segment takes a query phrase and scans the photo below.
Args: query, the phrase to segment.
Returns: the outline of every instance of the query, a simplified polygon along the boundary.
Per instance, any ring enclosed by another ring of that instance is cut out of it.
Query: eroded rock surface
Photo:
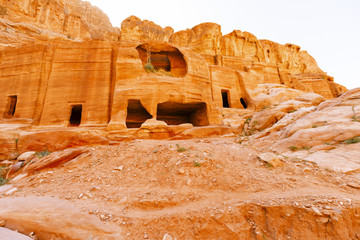
[[[123,239],[122,229],[112,224],[105,224],[94,217],[80,211],[66,202],[60,200],[48,198],[26,197],[28,198],[0,199],[1,208],[0,211],[1,218],[6,221],[5,227],[11,229],[27,234],[34,232],[38,238],[43,239],[105,239],[114,240]]]
[[[99,9],[79,0],[40,1],[0,0],[0,186],[0,225],[9,233],[10,229],[28,235],[32,232],[41,239],[302,239],[357,239],[360,235],[358,224],[360,177],[360,115],[359,88],[349,91],[320,69],[315,60],[298,46],[293,44],[282,45],[268,40],[259,40],[253,34],[237,30],[222,36],[221,26],[215,23],[205,23],[175,33],[171,27],[162,27],[150,21],[131,16],[123,21],[120,29],[112,27],[108,19]]]
[[[16,44],[18,42],[28,44],[37,40],[46,40],[54,38],[62,39],[93,40],[118,40],[119,35],[119,31],[113,28],[107,16],[98,8],[87,2],[76,0],[48,1],[44,0],[36,1],[12,1],[0,0],[0,29],[2,30],[0,34],[0,43],[6,45]]]
[[[248,132],[258,130],[265,126],[270,126],[270,123],[275,123],[272,127],[254,135],[252,140],[256,146],[266,148],[270,147],[274,151],[281,153],[287,153],[286,155],[305,160],[314,162],[324,168],[344,172],[354,171],[360,168],[360,147],[360,120],[359,95],[360,89],[357,88],[350,91],[338,98],[321,103],[318,107],[311,107],[311,101],[305,104],[295,105],[291,106],[297,110],[286,115],[282,112],[275,109],[287,103],[285,102],[274,108],[255,113],[249,123]],[[302,99],[301,95],[298,99]]]

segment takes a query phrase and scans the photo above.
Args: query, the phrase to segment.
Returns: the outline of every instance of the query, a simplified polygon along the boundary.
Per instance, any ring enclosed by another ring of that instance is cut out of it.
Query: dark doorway
[[[154,67],[156,69],[161,69],[165,71],[171,71],[171,68],[170,61],[167,55],[162,53],[155,53],[151,55],[150,60],[151,58],[151,63]]]
[[[142,105],[140,101],[141,100],[128,100],[127,114],[126,123],[127,128],[140,128],[143,123],[148,119],[151,119],[152,117],[148,112]]]
[[[229,93],[229,91],[227,90],[222,90],[221,92],[222,96],[223,106],[225,108],[230,108]]]
[[[164,103],[158,104],[157,111],[157,120],[163,121],[170,125],[178,125],[186,123],[190,123],[196,126],[204,126],[208,125],[207,110],[206,103],[201,102],[197,103],[184,103],[166,102]]]
[[[70,126],[75,127],[80,125],[81,124],[82,112],[82,105],[76,105],[72,106],[72,109],[70,119]]]
[[[4,115],[3,117],[6,118],[12,118],[14,115],[16,110],[17,100],[17,95],[12,95],[14,96],[8,96],[8,101],[6,111],[5,110]]]
[[[240,101],[242,105],[244,108],[245,110],[248,106],[246,102],[243,98],[242,98],[240,98]]]

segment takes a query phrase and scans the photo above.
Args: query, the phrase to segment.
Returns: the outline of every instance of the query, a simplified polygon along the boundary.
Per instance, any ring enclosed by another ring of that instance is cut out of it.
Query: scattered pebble
[[[312,209],[316,214],[316,215],[321,216],[322,214],[320,210],[316,207],[313,206]]]
[[[162,240],[173,240],[173,238],[167,233],[166,233],[163,238]]]
[[[122,171],[124,168],[124,166],[122,165],[118,167],[113,168],[115,169],[114,170]]]
[[[19,189],[15,187],[11,189],[6,192],[5,194],[9,196],[11,195]]]

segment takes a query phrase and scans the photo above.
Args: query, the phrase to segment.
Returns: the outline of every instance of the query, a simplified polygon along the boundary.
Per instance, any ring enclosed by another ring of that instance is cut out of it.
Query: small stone
[[[0,227],[4,227],[6,223],[5,220],[0,220]]]
[[[118,167],[113,168],[115,169],[114,170],[122,171],[124,168],[124,166],[122,165]]]
[[[360,184],[352,182],[346,184],[351,187],[356,189],[360,189]]]
[[[268,164],[273,167],[282,167],[284,165],[284,161],[278,156],[273,153],[269,152],[265,153],[263,153],[258,155],[258,156],[260,159],[262,161]]]
[[[5,185],[4,185],[0,187],[0,193],[5,192],[11,189],[12,187],[13,189],[13,185],[9,184]]]
[[[323,217],[322,217],[318,219],[318,221],[324,224],[328,223],[329,222],[329,218]]]
[[[12,172],[16,172],[22,167],[24,162],[22,161],[20,161],[18,162],[13,165],[12,164],[11,170]]]
[[[27,173],[23,173],[21,174],[20,174],[15,177],[11,180],[12,183],[20,180],[28,176],[28,174]]]
[[[90,193],[85,193],[85,194],[88,198],[92,198],[94,196]]]
[[[185,173],[185,169],[184,168],[180,168],[179,171],[180,174],[184,174]]]
[[[31,239],[35,240],[39,240],[38,239],[34,232],[32,232],[28,235]]]
[[[322,215],[321,211],[317,208],[316,207],[312,207],[312,210],[317,214],[315,215],[321,216]]]
[[[14,162],[13,161],[5,160],[0,162],[0,166],[5,166],[10,165]]]
[[[21,155],[17,157],[17,160],[21,161],[25,161],[27,160],[35,154],[35,152],[33,151],[28,151],[30,152],[25,152],[21,154]]]
[[[94,191],[102,189],[101,188],[94,186],[96,187],[92,187],[90,190],[90,191]]]
[[[11,189],[4,194],[9,195],[10,195],[17,191],[18,189],[15,187]]]
[[[166,233],[163,238],[163,240],[173,240],[173,239],[170,235]]]

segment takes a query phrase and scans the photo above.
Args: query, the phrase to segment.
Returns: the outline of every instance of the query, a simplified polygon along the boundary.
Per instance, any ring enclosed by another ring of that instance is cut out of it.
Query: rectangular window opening
[[[81,122],[82,114],[82,105],[73,105],[72,107],[71,114],[69,122],[71,127],[75,127],[80,126]]]
[[[8,96],[8,101],[6,109],[4,113],[4,118],[12,118],[14,115],[16,110],[17,100],[17,95],[11,95],[13,96]]]
[[[229,90],[221,90],[222,97],[223,107],[224,108],[230,108],[230,103],[229,94]]]

